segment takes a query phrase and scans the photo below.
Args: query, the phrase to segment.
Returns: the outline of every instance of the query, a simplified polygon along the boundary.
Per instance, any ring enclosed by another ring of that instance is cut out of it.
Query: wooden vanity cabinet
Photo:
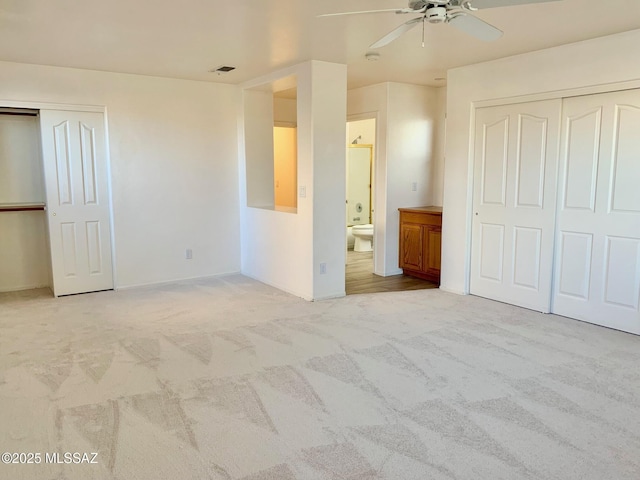
[[[425,279],[439,284],[440,280],[442,207],[418,207],[414,208],[400,208],[399,265],[404,274]]]

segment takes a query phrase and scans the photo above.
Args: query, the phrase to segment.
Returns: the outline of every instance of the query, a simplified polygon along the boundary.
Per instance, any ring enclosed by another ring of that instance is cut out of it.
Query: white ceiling
[[[390,45],[377,50],[381,55],[379,62],[368,62],[364,57],[369,45],[411,17],[392,13],[339,17],[317,18],[320,13],[387,8],[405,8],[408,2],[399,0],[39,0],[0,0],[0,60],[229,83],[239,83],[287,66],[312,59],[348,64],[349,88],[386,81],[433,85],[444,84],[434,78],[445,77],[449,68],[640,28],[640,0],[563,0],[556,2],[481,10],[476,15],[506,32],[502,39],[491,43],[480,42],[448,25],[426,25],[426,48],[421,48],[421,28],[417,27]],[[220,76],[207,71],[222,64],[237,66],[237,71]]]

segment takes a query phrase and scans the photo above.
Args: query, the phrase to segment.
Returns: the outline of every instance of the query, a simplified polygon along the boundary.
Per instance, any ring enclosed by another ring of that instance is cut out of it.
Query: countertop
[[[397,209],[400,211],[407,212],[433,213],[431,214],[442,214],[442,207],[434,206],[423,206],[421,207],[415,207],[401,208]]]

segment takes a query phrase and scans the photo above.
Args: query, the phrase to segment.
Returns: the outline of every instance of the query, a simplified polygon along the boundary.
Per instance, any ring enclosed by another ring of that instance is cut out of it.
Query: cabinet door
[[[422,241],[423,243],[423,231],[422,226],[414,224],[401,224],[400,249],[400,259],[401,263],[400,267],[404,269],[418,270],[422,270],[423,262]]]
[[[423,234],[424,236],[424,268],[425,272],[431,275],[439,275],[441,266],[441,227],[435,226],[425,226]]]

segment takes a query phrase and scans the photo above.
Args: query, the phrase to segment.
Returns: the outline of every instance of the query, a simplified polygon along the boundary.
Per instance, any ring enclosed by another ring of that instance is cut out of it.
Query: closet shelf
[[[0,212],[11,212],[28,211],[32,211],[45,210],[45,203],[8,203],[4,204],[0,203]]]

